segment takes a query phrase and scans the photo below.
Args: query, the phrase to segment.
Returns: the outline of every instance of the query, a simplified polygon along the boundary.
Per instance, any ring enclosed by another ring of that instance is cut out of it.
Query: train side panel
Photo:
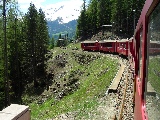
[[[113,53],[116,52],[116,43],[117,45],[116,41],[112,40],[108,40],[104,41],[100,41],[99,44],[99,50],[105,52],[109,52]]]
[[[137,24],[134,36],[134,44],[133,44],[135,49],[133,50],[135,50],[133,56],[134,54],[135,68],[135,102],[134,115],[134,119],[137,120],[148,120],[148,116],[146,106],[146,100],[147,88],[148,72],[147,74],[148,69],[148,65],[147,61],[149,61],[149,59],[147,57],[151,51],[150,47],[148,50],[148,47],[149,43],[147,42],[148,30],[148,19],[155,7],[159,2],[159,0],[146,0],[145,4],[141,13],[141,15]],[[148,41],[150,41],[149,39]],[[157,50],[158,52],[158,49]]]
[[[83,41],[85,42],[81,42],[81,46],[82,50],[95,51],[99,51],[99,43],[96,41]]]
[[[121,40],[117,42],[117,51],[118,53],[123,55],[128,56],[128,40]]]

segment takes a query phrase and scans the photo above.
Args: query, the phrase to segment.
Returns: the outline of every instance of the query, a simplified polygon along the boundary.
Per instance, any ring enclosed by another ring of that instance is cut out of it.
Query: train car
[[[99,51],[99,45],[98,41],[83,41],[82,43],[81,41],[81,46],[82,50],[95,51]]]
[[[156,95],[160,95],[159,89],[160,77],[158,73],[160,66],[160,62],[158,62],[160,59],[159,55],[157,55],[153,57],[151,53],[153,53],[152,49],[154,45],[158,46],[160,45],[156,43],[156,44],[151,41],[153,41],[160,42],[160,27],[159,23],[160,17],[160,1],[158,0],[146,0],[145,4],[141,13],[134,35],[135,52],[135,72],[134,70],[135,76],[135,98],[134,115],[134,119],[137,120],[147,120],[160,119],[160,114],[154,115],[158,112],[156,111],[153,112],[153,108],[148,108],[151,103],[154,107],[154,102],[153,102],[155,98],[153,96],[151,100],[149,94],[148,96],[149,88],[149,84],[153,87],[156,93]],[[154,47],[154,51],[158,51],[160,50]]]
[[[128,59],[131,65],[131,68],[134,69],[134,50],[133,37],[129,39],[128,44]]]
[[[99,50],[105,52],[109,52],[113,53],[116,52],[116,48],[117,42],[116,40],[106,40],[102,41],[99,41]]]
[[[130,42],[126,39],[121,39],[123,40],[119,40],[117,43],[117,52],[122,55],[128,56],[128,42]]]
[[[158,54],[160,53],[160,41],[150,41],[150,46],[149,53],[153,55]]]

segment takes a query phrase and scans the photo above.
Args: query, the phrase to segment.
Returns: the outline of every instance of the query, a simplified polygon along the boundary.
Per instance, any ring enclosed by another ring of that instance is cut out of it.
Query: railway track
[[[133,120],[134,118],[134,109],[133,111],[134,106],[133,105],[134,101],[133,97],[134,99],[134,84],[133,71],[129,68],[131,68],[130,65],[129,61],[127,59],[120,57],[119,56],[119,55],[108,54],[104,54],[102,53],[103,56],[105,56],[109,57],[113,59],[118,59],[120,61],[121,65],[122,68],[122,63],[124,67],[125,66],[124,70],[122,74],[122,77],[118,79],[120,79],[117,89],[117,92],[115,93],[111,93],[117,96],[116,99],[115,108],[116,114],[114,119],[114,117],[110,117],[110,119],[127,120],[125,119]],[[101,53],[97,53],[95,54],[99,54]],[[109,92],[108,96],[110,94]],[[112,114],[111,116],[113,116]]]
[[[123,64],[126,66],[124,70],[117,89],[117,103],[115,109],[116,107],[116,118],[119,120],[125,120],[127,119],[132,120],[134,119],[133,102],[133,95],[134,85],[133,81],[132,72],[129,68],[129,64],[128,60],[122,59]]]

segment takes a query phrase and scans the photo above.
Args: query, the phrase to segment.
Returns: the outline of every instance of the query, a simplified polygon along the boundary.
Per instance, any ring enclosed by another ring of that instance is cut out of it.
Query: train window
[[[112,43],[111,43],[107,42],[109,43],[105,43],[105,47],[112,47]]]
[[[126,44],[124,44],[123,47],[124,48],[126,49]]]
[[[160,16],[160,3],[151,14],[149,17],[148,32],[147,36],[148,42],[147,40],[148,46],[148,62],[147,60],[148,66],[147,74],[147,80],[146,91],[147,89],[146,96],[146,103],[147,111],[149,119],[154,120],[152,119],[159,120],[160,120],[160,22],[159,24]]]
[[[120,46],[123,46],[123,43],[121,43]]]

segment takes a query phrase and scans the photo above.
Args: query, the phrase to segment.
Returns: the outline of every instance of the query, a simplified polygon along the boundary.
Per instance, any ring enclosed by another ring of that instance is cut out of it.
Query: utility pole
[[[127,13],[127,37],[129,32],[128,31],[128,10]]]
[[[6,31],[6,7],[5,9],[6,4],[6,0],[3,0],[3,24],[4,38],[4,76],[5,90],[5,106],[8,107],[6,106],[10,105],[10,101],[9,90],[9,86],[8,71],[8,66],[7,51],[7,46]]]
[[[114,22],[112,22],[112,38],[113,36],[114,30],[113,26],[114,28]]]
[[[135,10],[133,10],[134,14],[134,32],[135,30]]]

